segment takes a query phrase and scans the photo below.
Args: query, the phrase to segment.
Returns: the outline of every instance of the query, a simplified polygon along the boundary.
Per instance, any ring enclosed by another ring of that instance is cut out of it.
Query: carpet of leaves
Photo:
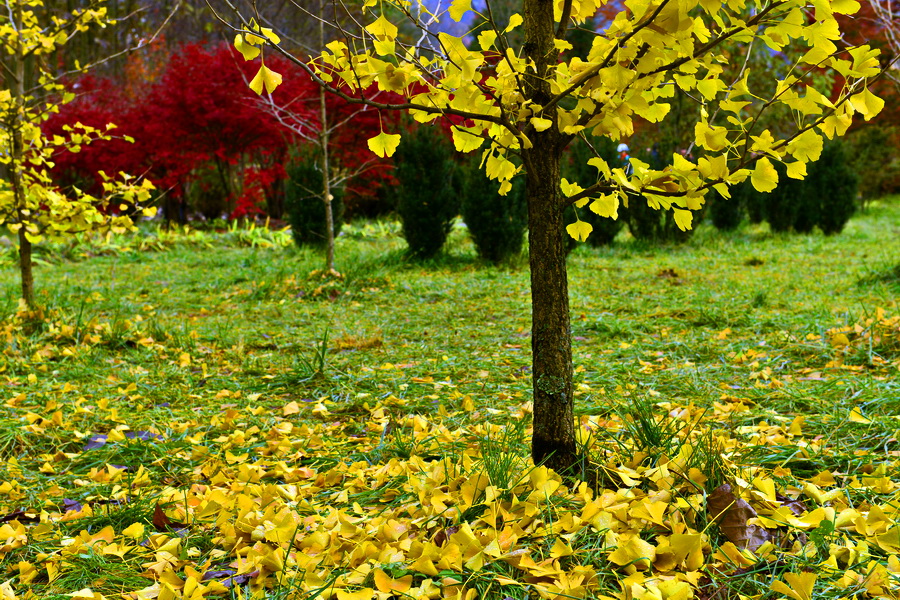
[[[869,404],[853,402],[854,379],[890,382],[900,376],[900,312],[889,307],[816,333],[779,331],[780,346],[735,344],[729,327],[703,332],[716,357],[711,366],[750,386],[719,385],[710,402],[693,402],[690,393],[666,394],[632,383],[607,384],[578,367],[579,442],[584,458],[581,479],[565,479],[527,459],[530,433],[525,364],[519,344],[507,343],[487,359],[505,365],[519,385],[484,393],[419,367],[451,360],[438,355],[415,362],[360,362],[350,391],[317,394],[324,376],[312,358],[294,363],[296,370],[256,370],[235,346],[209,344],[193,330],[155,330],[150,316],[80,319],[81,312],[31,312],[21,308],[0,323],[3,392],[0,430],[0,558],[2,599],[63,598],[89,599],[316,598],[344,600],[585,598],[626,600],[900,598],[900,425],[895,414],[869,414]],[[849,404],[828,415],[761,409],[761,398],[777,397],[803,384],[850,390]],[[633,362],[637,374],[690,371],[690,362],[649,348]],[[385,358],[382,337],[345,334],[328,342],[332,352],[367,352]],[[177,400],[165,397],[167,376],[186,385]],[[623,341],[597,352],[608,361],[632,345]],[[372,380],[393,381],[397,389],[368,392]],[[246,291],[229,297],[249,297],[263,284],[249,281]],[[296,278],[284,277],[280,292],[299,288]],[[662,282],[684,277],[673,269],[657,276]],[[229,374],[241,372],[245,385],[227,385]],[[376,288],[361,283],[354,303]],[[656,341],[662,344],[675,335],[663,328]],[[77,373],[86,364],[101,364],[98,370]],[[203,320],[206,307],[185,320]],[[858,438],[832,435],[850,429]]]

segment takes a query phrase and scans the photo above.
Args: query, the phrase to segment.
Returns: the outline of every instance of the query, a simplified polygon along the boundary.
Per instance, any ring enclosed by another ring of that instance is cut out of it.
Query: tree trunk
[[[26,238],[24,227],[18,231],[19,251],[19,262],[21,282],[22,297],[30,308],[34,308],[34,289],[32,253],[32,243]]]
[[[323,197],[325,213],[326,253],[326,271],[334,271],[335,237],[335,230],[330,176],[329,143],[329,133],[327,123],[327,113],[324,88],[319,87],[320,107],[321,129],[319,139],[321,154],[321,163],[323,186]]]
[[[25,64],[24,49],[21,40],[17,36],[13,59],[14,77],[12,93],[18,107],[11,126],[12,132],[12,153],[9,168],[16,209],[16,218],[20,228],[18,232],[19,248],[19,261],[22,296],[28,306],[34,308],[34,290],[32,264],[32,245],[25,235],[27,222],[32,217],[24,212],[27,208],[26,202],[25,183],[23,179],[23,171],[25,167],[25,149],[23,135],[23,127],[25,96]],[[16,1],[14,9],[14,27],[19,28],[22,22],[22,2]]]
[[[330,145],[326,96],[326,90],[320,86],[319,90],[320,112],[320,131],[319,140],[321,152],[321,163],[323,183],[323,195],[326,223],[326,272],[334,271],[335,234],[330,175],[330,166],[329,155]],[[319,48],[325,48],[325,38],[324,19],[319,19]],[[320,0],[320,15],[324,15],[325,0]]]
[[[534,414],[532,446],[532,459],[564,474],[571,474],[577,461],[574,431],[573,400],[573,370],[566,262],[566,242],[563,221],[564,206],[560,190],[560,161],[565,142],[557,127],[557,115],[554,107],[541,116],[553,120],[553,126],[542,132],[529,132],[534,147],[522,151],[527,173],[527,195],[529,215],[529,242],[532,306],[532,334]],[[524,0],[525,44],[523,48],[526,59],[534,65],[524,76],[525,97],[539,107],[545,106],[552,96],[549,83],[558,54],[554,46],[553,0]]]

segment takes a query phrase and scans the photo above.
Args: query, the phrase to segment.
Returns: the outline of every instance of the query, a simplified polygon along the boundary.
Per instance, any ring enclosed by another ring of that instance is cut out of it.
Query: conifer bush
[[[787,232],[793,229],[798,220],[801,208],[808,213],[813,209],[808,204],[802,180],[788,178],[784,164],[775,161],[774,166],[778,173],[779,181],[778,187],[772,192],[761,194],[761,202],[764,218],[769,224],[772,232]]]
[[[881,122],[864,126],[851,133],[844,149],[845,156],[858,177],[858,189],[861,201],[865,203],[900,190],[900,161],[897,156],[898,138],[900,138],[900,127]]]
[[[308,149],[298,154],[287,169],[288,179],[285,186],[285,210],[295,243],[299,246],[322,246],[327,242],[326,219],[326,211],[322,196],[324,183],[316,150]],[[334,233],[336,238],[342,226],[344,186],[331,186]]]
[[[394,155],[395,166],[393,174],[396,180],[396,208],[402,224],[402,231],[411,255],[419,260],[433,257],[442,249],[459,210],[459,193],[452,147],[447,137],[438,127],[421,126],[404,135]]]
[[[820,212],[817,224],[824,234],[829,235],[840,233],[855,211],[860,178],[849,161],[844,143],[836,139],[825,143],[820,161],[812,165],[811,174],[820,202]]]
[[[798,180],[787,177],[786,168],[780,163],[774,164],[779,174],[779,185],[772,193],[762,195],[765,215],[772,231],[783,232],[792,230],[798,233],[809,233],[817,226],[827,235],[839,233],[844,227],[855,211],[858,186],[858,176],[849,162],[843,143],[837,140],[825,142],[819,161],[808,164],[806,179]]]
[[[731,231],[737,229],[743,219],[746,209],[744,196],[746,192],[739,188],[744,188],[743,184],[734,186],[730,190],[731,198],[726,198],[713,189],[707,196],[710,202],[709,213],[712,224],[719,230],[726,231]]]
[[[498,190],[499,184],[486,176],[475,157],[461,164],[458,177],[462,192],[462,215],[480,258],[495,264],[507,261],[521,252],[527,227],[527,206],[523,178],[517,178],[513,183],[513,189],[505,196],[500,196]]]
[[[188,210],[201,215],[208,220],[220,219],[229,212],[229,194],[219,170],[215,165],[207,164],[200,167],[196,170],[190,183],[187,187],[187,198]]]

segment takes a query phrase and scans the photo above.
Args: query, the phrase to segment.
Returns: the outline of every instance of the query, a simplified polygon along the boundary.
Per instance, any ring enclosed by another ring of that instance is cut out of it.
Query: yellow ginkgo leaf
[[[523,18],[519,13],[514,13],[510,18],[509,23],[503,33],[508,33],[513,30],[524,22]]]
[[[398,147],[401,137],[399,134],[388,134],[383,131],[380,134],[372,138],[368,139],[367,144],[371,151],[378,156],[383,158],[392,156]]]
[[[375,590],[372,588],[364,588],[352,592],[342,589],[338,589],[336,592],[336,596],[338,600],[372,600],[375,596]]]
[[[537,132],[542,132],[548,129],[552,126],[552,121],[549,119],[537,117],[531,117],[530,122],[534,127]]]
[[[566,231],[570,236],[579,241],[584,242],[593,230],[592,224],[578,220],[566,226]]]
[[[589,205],[589,209],[600,216],[615,219],[619,218],[618,217],[619,198],[613,195],[605,195],[596,199]]]
[[[472,4],[472,0],[453,0],[449,9],[450,16],[455,22],[460,22],[465,13],[471,10]]]
[[[833,346],[837,348],[845,347],[850,345],[850,341],[847,335],[843,333],[837,333],[831,336],[830,341]]]
[[[459,152],[466,153],[470,152],[478,148],[483,144],[484,140],[481,136],[475,134],[466,129],[454,126],[451,131],[455,149]]]
[[[771,589],[776,592],[783,594],[795,600],[811,600],[812,593],[817,576],[815,573],[808,572],[804,573],[788,573],[784,575],[784,579],[787,583],[780,581],[776,581],[771,584]]]
[[[263,88],[270,94],[282,83],[282,75],[271,70],[263,64],[257,74],[250,83],[251,90],[258,94],[262,94]]]
[[[134,523],[121,531],[122,535],[135,539],[140,538],[144,535],[145,530],[145,526],[140,523]]]
[[[409,591],[412,586],[413,575],[409,575],[396,579],[391,577],[381,569],[374,570],[374,582],[377,589],[383,593],[404,594]]]
[[[864,416],[858,408],[854,408],[850,410],[849,418],[848,416],[850,422],[858,423],[863,424],[871,424],[872,420],[869,418]]]
[[[0,583],[0,597],[3,600],[16,600],[16,595],[11,585],[10,580]]]
[[[756,167],[751,175],[751,182],[753,187],[759,192],[770,192],[776,188],[779,178],[778,173],[769,159],[765,157],[758,159]]]
[[[392,23],[382,15],[364,29],[379,40],[391,40],[397,37],[398,30],[397,26]]]
[[[496,32],[492,30],[486,30],[479,34],[478,39],[478,43],[482,50],[487,50],[493,46],[497,38]]]
[[[687,600],[693,597],[694,595],[690,584],[684,581],[669,580],[661,581],[657,584],[657,589],[664,600]]]
[[[805,178],[807,174],[806,163],[798,161],[794,162],[786,163],[787,171],[787,176],[794,179],[801,179]]]
[[[654,546],[636,535],[632,537],[621,541],[617,549],[609,555],[609,561],[621,566],[634,565],[637,569],[642,570],[649,568],[650,564],[656,557],[656,551]]]
[[[260,49],[246,42],[242,34],[237,34],[234,43],[235,49],[240,52],[245,60],[251,60],[260,55]]]
[[[557,558],[565,556],[570,556],[574,554],[574,551],[570,545],[566,543],[561,538],[557,538],[552,547],[550,553],[551,558]]]
[[[281,42],[280,37],[274,33],[272,29],[263,27],[258,30],[272,43],[277,44]]]
[[[868,120],[875,116],[883,109],[885,102],[874,94],[867,88],[858,94],[849,97],[849,102],[856,111],[862,114],[865,120]]]
[[[683,231],[691,230],[692,224],[693,213],[688,210],[673,208],[673,214],[676,225]]]

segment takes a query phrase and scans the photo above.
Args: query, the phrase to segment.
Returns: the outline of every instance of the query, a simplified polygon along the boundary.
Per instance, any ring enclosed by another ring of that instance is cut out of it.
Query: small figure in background
[[[630,175],[634,171],[630,162],[630,150],[627,144],[621,142],[617,147],[617,151],[623,166],[625,167],[625,173]]]

